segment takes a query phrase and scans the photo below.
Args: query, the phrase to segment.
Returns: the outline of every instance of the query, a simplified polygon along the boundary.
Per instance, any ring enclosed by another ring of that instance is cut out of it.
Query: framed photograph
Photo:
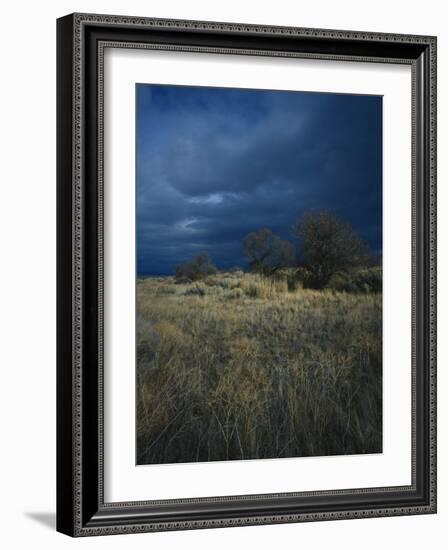
[[[80,536],[436,513],[436,37],[84,14],[72,14],[57,20],[58,262],[58,385],[57,530],[72,536]]]

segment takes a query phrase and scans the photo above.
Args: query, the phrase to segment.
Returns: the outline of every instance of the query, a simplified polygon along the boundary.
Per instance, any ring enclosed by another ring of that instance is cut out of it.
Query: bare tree
[[[175,274],[177,279],[185,278],[194,281],[202,279],[209,275],[216,273],[217,269],[213,264],[209,255],[207,252],[202,252],[197,255],[189,262],[177,265],[175,269]]]
[[[333,274],[365,264],[368,257],[368,250],[366,244],[355,232],[350,224],[339,219],[332,212],[322,211],[309,211],[295,222],[292,229],[293,233],[299,240],[301,252],[301,263],[310,273],[308,285],[317,289],[322,288],[328,283]]]
[[[260,273],[266,276],[272,276],[278,269],[294,265],[295,259],[295,247],[291,242],[284,240],[273,234],[270,229],[265,228],[258,231],[249,233],[244,239],[243,245],[245,255],[249,260],[249,264],[252,271]]]

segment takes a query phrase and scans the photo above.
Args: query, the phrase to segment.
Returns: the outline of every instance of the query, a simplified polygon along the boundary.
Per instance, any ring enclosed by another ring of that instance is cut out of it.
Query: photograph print
[[[367,95],[143,84],[136,84],[136,458],[138,465],[382,453],[382,96]]]

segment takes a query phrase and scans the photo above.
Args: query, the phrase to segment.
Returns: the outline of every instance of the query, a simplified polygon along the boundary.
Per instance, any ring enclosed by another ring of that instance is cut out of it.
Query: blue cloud
[[[382,249],[382,98],[378,96],[170,86],[138,84],[137,89],[137,268],[139,274],[171,274],[174,266],[201,250],[207,250],[220,269],[244,264],[241,242],[247,232],[266,226],[284,238],[291,238],[290,227],[295,218],[309,208],[330,209],[349,221],[375,252]]]

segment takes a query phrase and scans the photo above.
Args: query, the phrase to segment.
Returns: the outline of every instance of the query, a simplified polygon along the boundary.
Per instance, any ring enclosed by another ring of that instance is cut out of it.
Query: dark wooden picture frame
[[[58,269],[57,432],[57,530],[72,536],[81,536],[293,522],[436,513],[436,38],[432,37],[191,21],[166,20],[104,15],[72,14],[57,21],[57,238]],[[293,493],[225,496],[158,501],[132,502],[109,503],[104,501],[103,476],[103,185],[102,177],[103,131],[103,52],[110,42],[128,48],[151,47],[175,50],[354,61],[409,64],[412,69],[412,251],[412,485],[406,486]]]

